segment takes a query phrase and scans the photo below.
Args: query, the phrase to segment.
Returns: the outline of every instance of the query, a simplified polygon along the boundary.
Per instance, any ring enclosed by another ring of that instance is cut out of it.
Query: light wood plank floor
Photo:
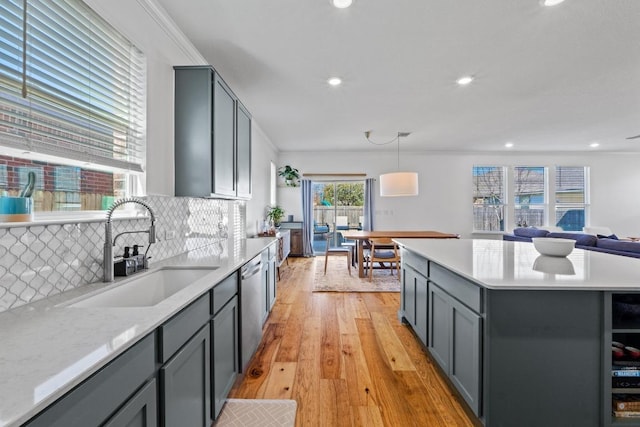
[[[233,398],[296,399],[298,406],[296,426],[474,426],[457,399],[442,379],[432,362],[409,328],[397,320],[400,293],[312,293],[314,269],[324,267],[319,256],[317,260],[313,258],[291,258],[281,269],[281,279],[278,283],[277,300],[264,329],[264,337],[245,375],[238,379],[229,396]]]

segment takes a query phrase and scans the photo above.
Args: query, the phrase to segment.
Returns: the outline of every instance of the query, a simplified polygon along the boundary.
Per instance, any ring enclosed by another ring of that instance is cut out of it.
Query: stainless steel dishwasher
[[[241,339],[241,368],[242,372],[246,371],[247,365],[258,346],[262,337],[262,297],[263,293],[262,288],[262,268],[261,255],[258,255],[242,267],[241,272],[240,301],[240,317]]]

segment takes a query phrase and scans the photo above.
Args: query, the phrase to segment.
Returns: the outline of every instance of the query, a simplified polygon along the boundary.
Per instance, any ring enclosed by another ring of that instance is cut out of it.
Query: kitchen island
[[[617,298],[633,296],[640,291],[640,260],[578,249],[565,258],[544,257],[538,254],[531,243],[463,239],[457,240],[395,239],[402,246],[403,278],[400,318],[410,325],[446,377],[481,423],[487,426],[580,426],[640,425],[640,418],[626,419],[611,417],[612,397],[621,390],[612,390],[612,338],[630,340],[636,347],[640,342],[640,320],[631,319],[624,329],[617,325],[611,302]],[[624,392],[640,392],[635,388]]]

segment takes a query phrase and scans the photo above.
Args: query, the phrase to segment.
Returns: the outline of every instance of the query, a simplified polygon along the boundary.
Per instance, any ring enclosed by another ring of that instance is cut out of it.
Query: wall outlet
[[[165,230],[165,233],[164,240],[171,240],[176,238],[176,230]]]

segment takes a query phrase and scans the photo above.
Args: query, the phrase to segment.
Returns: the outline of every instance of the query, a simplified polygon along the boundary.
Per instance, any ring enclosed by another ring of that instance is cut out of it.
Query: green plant
[[[267,218],[275,225],[279,224],[284,216],[284,214],[285,210],[281,207],[276,205],[277,206],[272,206],[268,208],[267,213]]]
[[[278,169],[278,174],[284,178],[287,185],[290,186],[297,186],[297,181],[300,177],[299,170],[288,165],[285,166]]]

